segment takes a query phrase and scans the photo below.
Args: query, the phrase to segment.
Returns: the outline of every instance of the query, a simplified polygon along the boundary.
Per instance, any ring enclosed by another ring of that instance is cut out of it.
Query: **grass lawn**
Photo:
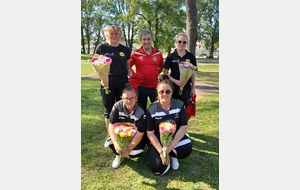
[[[81,189],[219,189],[219,93],[204,97],[197,101],[197,106],[196,117],[192,117],[188,123],[188,132],[193,145],[193,151],[191,155],[185,159],[179,160],[180,166],[177,171],[170,169],[164,176],[157,176],[152,173],[148,164],[146,151],[138,158],[125,160],[118,169],[113,169],[111,165],[115,157],[110,148],[104,148],[104,140],[107,134],[104,121],[104,109],[99,89],[100,82],[96,80],[90,80],[83,78],[81,80]],[[218,73],[218,66],[206,64],[202,66],[200,62],[199,72],[208,73]],[[89,64],[85,64],[89,56],[82,55],[82,73],[88,73],[93,74],[93,70],[89,71]],[[207,82],[218,82],[216,74],[209,81],[209,75],[207,75]]]

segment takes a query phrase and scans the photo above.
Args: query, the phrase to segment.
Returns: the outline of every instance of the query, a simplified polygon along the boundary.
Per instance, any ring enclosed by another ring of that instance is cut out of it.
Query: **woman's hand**
[[[179,80],[175,80],[174,82],[177,86],[182,87],[183,86],[183,82],[182,82]]]
[[[192,87],[191,91],[191,95],[194,96],[195,94],[195,88]]]
[[[130,149],[129,151],[128,147],[121,156],[124,157],[128,157],[131,151]]]
[[[160,153],[161,160],[163,165],[169,165],[170,163],[170,157],[168,153],[166,153],[167,156],[167,160],[166,164],[163,160],[163,152]]]
[[[163,151],[164,151],[168,154],[173,150],[176,145],[174,142],[175,141],[171,141],[170,145],[166,147],[163,147]]]
[[[121,148],[119,146],[117,142],[116,144],[114,144],[115,149],[118,154],[121,155],[123,154],[123,152]]]
[[[101,81],[101,85],[105,88],[109,87],[108,86],[108,82],[105,82]]]

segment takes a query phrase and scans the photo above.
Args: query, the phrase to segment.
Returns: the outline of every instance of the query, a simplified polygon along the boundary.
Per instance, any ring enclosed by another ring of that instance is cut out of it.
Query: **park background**
[[[11,7],[15,10],[5,8],[1,11],[2,21],[2,40],[1,95],[1,147],[2,151],[1,162],[1,189],[81,189],[81,81],[80,77],[81,69],[79,49],[81,17],[80,12],[81,6],[80,1],[62,1],[54,0],[50,2],[16,1],[1,1],[1,7]],[[299,27],[296,26],[299,11],[296,2],[288,1],[284,3],[263,1],[220,1],[221,12],[220,17],[220,48],[222,52],[220,59],[220,146],[220,178],[219,189],[294,189],[298,187],[298,176],[294,174],[300,170],[298,148],[299,142],[297,127],[299,122],[297,109],[300,105],[297,84],[299,80],[297,65]],[[288,55],[281,52],[283,47],[289,47]]]

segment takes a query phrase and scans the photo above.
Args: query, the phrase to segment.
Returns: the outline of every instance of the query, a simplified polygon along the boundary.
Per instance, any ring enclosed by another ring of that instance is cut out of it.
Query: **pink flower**
[[[174,127],[172,127],[174,126],[170,127],[172,133],[175,133],[176,129],[175,125]]]
[[[95,57],[93,57],[91,61],[93,62],[99,59]]]
[[[162,133],[163,133],[167,132],[167,128],[162,126],[159,127],[159,128]]]
[[[132,138],[136,133],[136,131],[132,130],[131,133]]]

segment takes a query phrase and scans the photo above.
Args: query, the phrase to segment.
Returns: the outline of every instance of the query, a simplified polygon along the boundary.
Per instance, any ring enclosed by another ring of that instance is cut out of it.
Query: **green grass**
[[[197,65],[198,71],[195,71],[195,77],[196,81],[208,82],[215,83],[219,83],[219,64],[217,63],[197,63]]]
[[[104,108],[99,90],[100,82],[96,80],[90,80],[83,78],[81,80],[81,189],[150,189],[208,189],[219,189],[219,94],[217,93],[207,96],[202,97],[196,103],[196,117],[191,117],[188,123],[188,132],[193,145],[193,152],[189,157],[179,160],[180,166],[177,171],[170,169],[164,176],[157,176],[152,173],[148,163],[146,151],[141,157],[133,159],[126,159],[118,169],[113,169],[111,165],[115,157],[110,148],[104,148],[104,140],[107,134],[104,121]],[[209,72],[216,73],[216,69],[215,64],[208,67],[204,65],[200,64],[199,71],[205,73]],[[84,66],[89,64],[82,64],[82,73],[86,73],[88,69]],[[207,81],[212,82],[216,81],[215,76],[210,79],[207,75]],[[89,59],[84,56],[82,61]],[[91,75],[93,73],[91,68]]]

